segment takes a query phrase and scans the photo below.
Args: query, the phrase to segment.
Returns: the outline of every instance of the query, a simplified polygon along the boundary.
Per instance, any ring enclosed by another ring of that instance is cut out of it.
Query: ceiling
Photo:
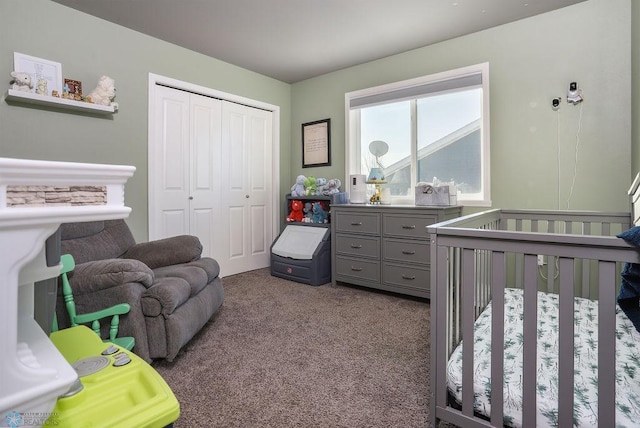
[[[108,0],[52,0],[59,3],[154,37],[288,83],[293,83],[323,74],[546,12],[581,2],[586,0]]]

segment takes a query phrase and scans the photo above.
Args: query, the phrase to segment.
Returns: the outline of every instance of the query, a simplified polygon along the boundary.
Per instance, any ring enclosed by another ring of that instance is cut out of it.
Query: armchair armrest
[[[130,310],[130,305],[126,303],[121,303],[108,308],[93,312],[77,315],[75,317],[75,322],[79,324],[91,323],[91,322],[116,315],[122,315],[127,314]]]
[[[139,260],[152,269],[161,267],[190,262],[197,260],[201,257],[202,249],[201,243],[197,237],[190,235],[181,235],[144,243],[135,244],[126,251],[121,257],[125,258]]]
[[[137,260],[125,259],[106,259],[104,260],[93,261],[75,265],[74,271],[69,273],[69,277],[76,296],[90,293],[106,289],[128,283],[139,283],[148,288],[154,283],[154,274],[152,270],[143,263]]]

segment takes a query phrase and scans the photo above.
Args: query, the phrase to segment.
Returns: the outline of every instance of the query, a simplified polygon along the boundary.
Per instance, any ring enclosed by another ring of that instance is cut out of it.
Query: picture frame
[[[302,124],[302,168],[325,166],[331,166],[330,149],[330,118],[328,118]]]
[[[68,93],[76,95],[82,95],[82,82],[73,79],[65,78],[64,81],[64,85],[63,89],[64,91],[67,86],[69,89]]]
[[[49,95],[55,90],[62,94],[62,67],[61,63],[56,62],[32,56],[17,52],[14,52],[14,71],[21,72],[25,72],[30,74],[34,88],[36,87],[39,79],[45,79],[47,82],[47,95]]]

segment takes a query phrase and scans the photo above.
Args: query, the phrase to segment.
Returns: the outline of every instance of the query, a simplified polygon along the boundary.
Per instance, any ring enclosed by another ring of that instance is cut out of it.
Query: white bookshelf
[[[108,106],[73,100],[37,94],[35,93],[8,89],[5,98],[8,101],[18,102],[28,104],[38,105],[77,111],[82,111],[90,113],[107,115],[115,113],[118,110],[113,106]]]

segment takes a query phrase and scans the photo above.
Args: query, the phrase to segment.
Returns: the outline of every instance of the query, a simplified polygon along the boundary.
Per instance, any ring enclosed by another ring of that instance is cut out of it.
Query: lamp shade
[[[374,167],[373,169],[372,167],[367,178],[367,183],[371,184],[382,183],[386,183],[385,175],[384,174],[383,169],[378,167]]]

